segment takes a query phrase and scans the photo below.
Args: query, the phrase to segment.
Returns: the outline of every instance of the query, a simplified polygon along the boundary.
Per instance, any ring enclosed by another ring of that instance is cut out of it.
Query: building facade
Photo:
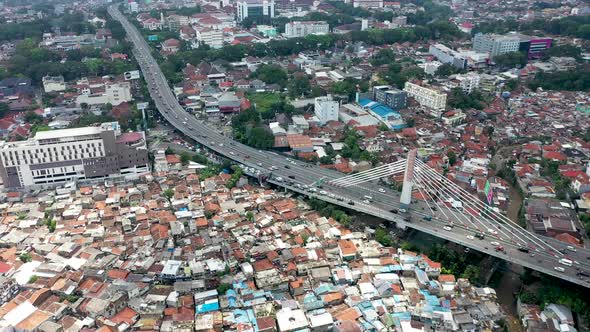
[[[65,91],[67,87],[63,76],[59,75],[61,76],[45,76],[42,78],[43,88],[46,93],[55,92]]]
[[[148,153],[144,132],[137,132],[121,134],[119,123],[104,123],[99,126],[38,132],[34,137],[25,141],[11,142],[0,142],[0,175],[6,188],[18,188],[36,186],[47,186],[79,180],[101,179],[122,176],[129,180],[149,172],[148,163]]]
[[[384,1],[382,0],[353,0],[352,3],[353,3],[353,7],[358,8],[356,7],[367,8],[383,8],[384,6]]]
[[[457,68],[461,69],[465,69],[467,66],[467,61],[466,57],[457,52],[442,44],[434,44],[429,47],[429,53],[436,57],[441,63],[446,64],[450,64]]]
[[[321,35],[329,33],[329,26],[327,22],[323,21],[296,21],[285,24],[285,36],[289,38],[300,37],[304,37],[308,35]]]
[[[446,102],[447,96],[446,94],[433,89],[428,88],[409,82],[405,82],[404,90],[411,96],[420,104],[435,110],[443,110],[446,106]]]
[[[399,110],[407,107],[407,92],[397,89],[395,89],[390,86],[384,85],[386,86],[377,86],[373,87],[372,95],[372,99],[380,103],[388,106],[394,110]]]
[[[520,38],[517,36],[506,36],[494,34],[487,34],[477,33],[473,39],[473,50],[477,52],[484,53],[488,53],[492,57],[512,52],[517,52],[520,48]]]
[[[89,105],[101,105],[109,103],[114,106],[121,104],[123,102],[129,102],[133,100],[131,93],[131,86],[129,82],[117,82],[115,83],[108,83],[104,85],[104,92],[95,93],[94,94],[90,88],[82,90],[82,92],[76,99],[76,104],[79,105],[85,103]]]
[[[330,121],[337,121],[338,119],[339,104],[336,100],[335,102],[329,94],[328,96],[315,98],[314,109],[315,114],[319,120],[322,125]]]
[[[275,0],[239,0],[237,3],[237,17],[239,21],[243,20],[247,17],[252,17],[252,18],[264,16],[271,18],[275,17]]]
[[[202,44],[207,45],[212,48],[221,48],[223,45],[223,32],[220,30],[216,30],[211,28],[205,27],[198,27],[195,29],[196,33],[196,39],[199,45]]]

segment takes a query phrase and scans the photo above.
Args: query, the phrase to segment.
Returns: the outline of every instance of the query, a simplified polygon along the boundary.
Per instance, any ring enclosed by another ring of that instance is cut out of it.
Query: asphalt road
[[[590,288],[590,250],[580,248],[575,252],[565,250],[566,245],[554,239],[528,233],[522,234],[518,226],[504,225],[499,229],[497,224],[485,219],[478,222],[478,228],[472,227],[458,220],[450,221],[438,212],[432,213],[424,203],[416,202],[408,211],[411,221],[406,223],[407,215],[390,211],[400,208],[399,193],[373,182],[346,188],[331,186],[325,182],[342,177],[342,173],[299,161],[293,161],[282,155],[273,152],[261,151],[231,140],[185,111],[172,93],[167,81],[151,54],[151,50],[139,32],[118,10],[115,6],[111,6],[108,11],[114,18],[120,21],[127,33],[127,37],[134,45],[134,54],[140,66],[149,88],[150,93],[159,111],[168,122],[184,134],[216,153],[242,164],[250,175],[264,174],[269,177],[269,182],[309,196],[316,197],[329,202],[395,222],[398,227],[410,227],[438,237],[446,239],[462,245]],[[325,180],[323,187],[315,192],[309,191],[320,178]],[[571,267],[558,263],[563,258],[567,258],[575,262]],[[477,232],[485,232],[485,239],[481,240],[473,236]],[[522,245],[531,248],[529,253],[518,251]],[[372,197],[370,202],[365,202],[365,194]],[[499,244],[503,247],[504,251],[495,250]],[[432,216],[432,221],[424,220],[425,216]],[[588,273],[588,277],[579,275],[581,271]],[[557,271],[555,267],[564,268],[563,272]],[[562,250],[561,252],[550,249],[551,247]],[[450,230],[444,227],[453,224]]]

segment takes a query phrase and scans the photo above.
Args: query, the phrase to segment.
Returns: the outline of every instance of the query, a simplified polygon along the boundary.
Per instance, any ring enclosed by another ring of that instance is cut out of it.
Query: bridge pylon
[[[404,177],[403,182],[402,192],[400,197],[400,201],[402,208],[406,209],[410,206],[412,198],[412,194],[414,178],[414,169],[417,153],[417,149],[412,149],[414,150],[409,151],[406,161]]]

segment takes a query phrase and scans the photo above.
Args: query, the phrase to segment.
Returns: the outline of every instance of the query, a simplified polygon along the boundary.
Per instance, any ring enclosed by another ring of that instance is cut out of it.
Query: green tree
[[[19,255],[19,259],[24,263],[30,262],[32,261],[32,257],[30,253],[23,253]]]
[[[478,283],[479,281],[480,275],[480,271],[478,267],[474,265],[468,265],[465,269],[463,273],[461,274],[461,278],[464,278],[470,280],[470,282],[474,283]]]
[[[451,166],[455,164],[457,161],[457,157],[454,151],[450,150],[452,151],[448,151],[447,154],[448,161]]]
[[[39,278],[38,276],[34,275],[32,275],[29,280],[29,281],[27,282],[31,284],[36,282]]]
[[[384,246],[389,247],[393,245],[393,240],[386,230],[379,227],[379,228],[376,229],[375,234],[375,240]]]
[[[503,67],[521,67],[526,65],[527,61],[527,57],[526,53],[522,52],[511,52],[499,55],[498,55],[493,58],[493,60],[498,66]]]
[[[165,155],[170,155],[175,154],[174,150],[169,146],[168,146],[165,151]]]
[[[381,49],[371,58],[370,63],[374,66],[379,66],[392,63],[395,61],[395,54],[392,50],[388,48],[383,48],[385,49]]]
[[[171,202],[171,201],[174,196],[174,190],[170,188],[169,188],[165,190],[164,190],[162,194],[163,197],[167,199],[170,204]]]
[[[270,65],[261,65],[256,71],[253,76],[259,79],[268,84],[278,84],[283,87],[286,85],[288,79],[287,74],[280,66],[276,65],[268,64]]]
[[[290,80],[288,85],[289,95],[294,98],[304,96],[310,93],[311,87],[310,82],[306,75],[297,75]]]
[[[253,213],[250,211],[249,210],[246,214],[246,217],[248,221],[253,222],[254,220],[254,213]]]
[[[9,110],[9,106],[5,103],[0,102],[0,118],[2,118],[7,114]]]
[[[184,151],[184,152],[181,153],[180,158],[182,165],[187,165],[191,159],[190,155],[189,153]]]
[[[232,288],[230,284],[226,283],[221,283],[217,288],[217,290],[218,294],[223,295],[225,295],[228,290]]]

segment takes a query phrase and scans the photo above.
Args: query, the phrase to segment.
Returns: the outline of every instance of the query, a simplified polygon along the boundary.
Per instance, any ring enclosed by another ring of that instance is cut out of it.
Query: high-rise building
[[[536,37],[528,36],[516,33],[511,33],[506,35],[488,34],[477,33],[473,39],[473,49],[477,52],[488,53],[492,58],[495,56],[512,52],[524,52],[530,60],[532,59],[541,57],[545,51],[551,47],[553,39],[544,37]]]
[[[304,37],[308,35],[321,35],[329,33],[329,24],[324,21],[293,21],[285,24],[285,36],[288,38],[300,37]]]
[[[328,96],[315,98],[314,111],[321,124],[324,124],[330,121],[337,121],[338,119],[339,106],[339,102],[333,100],[329,94]]]
[[[484,53],[488,53],[492,57],[503,54],[519,51],[520,43],[520,38],[517,36],[490,34],[477,33],[473,39],[473,47],[474,51]]]
[[[435,116],[439,116],[441,111],[446,107],[446,103],[447,95],[434,89],[424,87],[410,82],[406,82],[405,85],[404,90],[419,103],[424,106],[430,108],[436,112],[431,112]]]
[[[467,60],[466,57],[459,53],[442,44],[434,44],[429,47],[429,53],[436,57],[441,63],[446,64],[450,64],[457,68],[462,69],[466,68],[467,64]]]
[[[373,87],[373,94],[372,99],[380,103],[388,106],[394,110],[398,111],[401,109],[406,108],[407,104],[407,92],[397,89],[390,87],[392,86],[385,85],[383,86],[377,86]]]
[[[87,180],[120,177],[127,179],[133,179],[149,172],[148,162],[148,153],[144,132],[134,132],[121,134],[118,122],[104,123],[99,126],[37,132],[35,136],[25,141],[9,142],[0,142],[0,175],[6,188],[18,188],[36,186],[47,186],[79,180]]]
[[[239,0],[237,3],[237,17],[239,21],[243,20],[247,17],[253,17],[251,18],[266,16],[270,18],[275,18],[275,0]]]

